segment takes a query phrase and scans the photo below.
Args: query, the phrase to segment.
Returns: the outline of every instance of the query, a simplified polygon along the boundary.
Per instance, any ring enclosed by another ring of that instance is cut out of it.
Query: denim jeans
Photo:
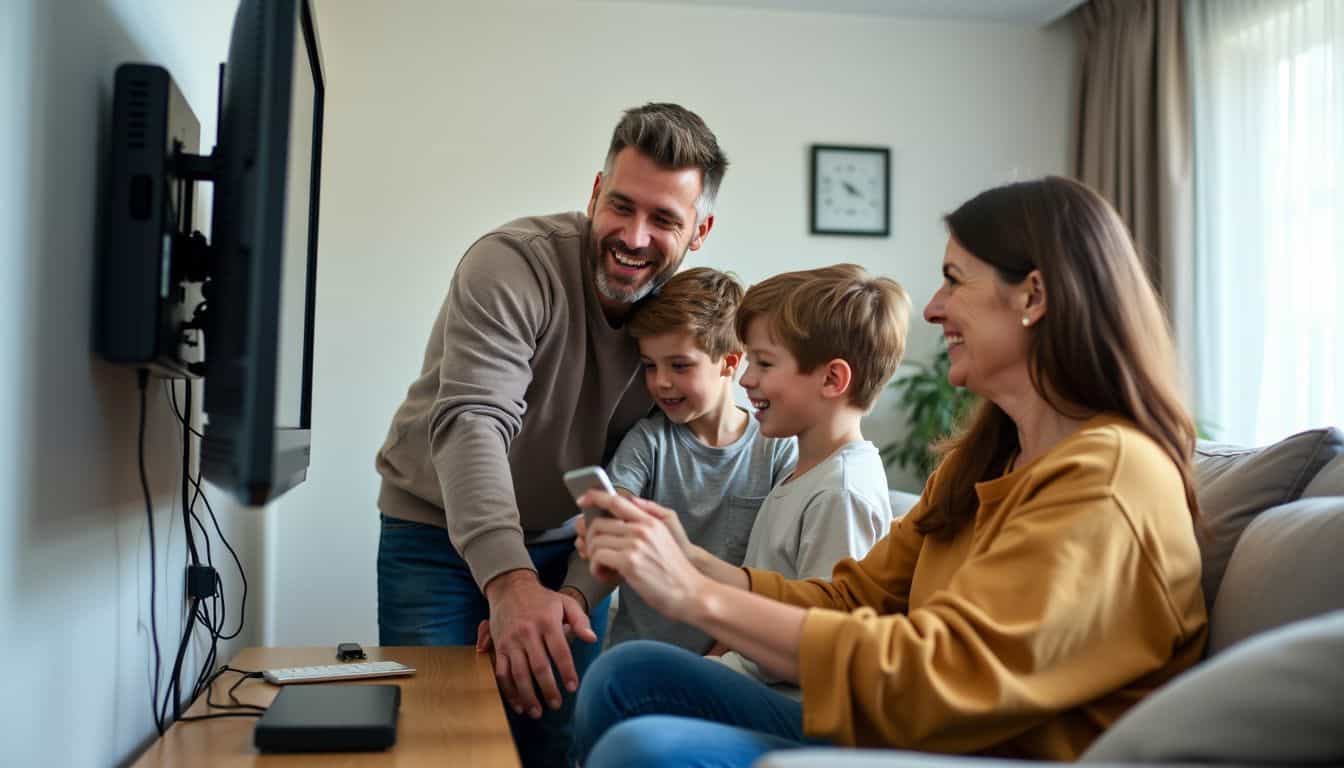
[[[825,744],[803,736],[801,703],[716,662],[668,644],[648,641],[631,641],[611,648],[595,662],[580,686],[574,726],[574,753],[585,768],[608,768],[612,766],[736,766],[746,768],[768,751]]]
[[[381,646],[413,645],[475,645],[479,621],[489,618],[489,605],[474,580],[465,561],[453,547],[444,528],[382,516],[377,566],[379,639]],[[505,704],[513,737],[524,767],[566,765],[570,746],[575,695],[564,692],[563,708],[554,711],[544,706],[540,721],[516,714]],[[527,547],[542,584],[554,590],[561,587],[574,546],[572,540],[546,543]],[[600,649],[605,630],[609,600],[602,600],[589,617],[598,642],[572,641],[571,650],[581,680]]]

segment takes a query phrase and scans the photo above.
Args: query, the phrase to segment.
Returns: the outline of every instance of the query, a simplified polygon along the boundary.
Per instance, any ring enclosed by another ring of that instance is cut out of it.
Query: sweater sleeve
[[[1144,552],[1115,493],[1078,493],[1079,484],[1063,482],[1044,486],[1008,514],[993,541],[973,551],[945,588],[906,615],[881,615],[870,607],[847,613],[831,609],[811,610],[805,620],[800,652],[805,733],[842,743],[959,753],[980,751],[1163,667],[1182,631],[1165,582]]]
[[[464,557],[479,587],[505,571],[534,568],[525,546],[508,458],[509,445],[520,430],[526,406],[525,395],[532,376],[530,364],[538,336],[545,326],[548,289],[516,242],[494,233],[476,242],[463,257],[453,277],[440,319],[444,346],[437,394],[430,413],[428,441],[432,460],[448,510],[447,525],[452,543]]]

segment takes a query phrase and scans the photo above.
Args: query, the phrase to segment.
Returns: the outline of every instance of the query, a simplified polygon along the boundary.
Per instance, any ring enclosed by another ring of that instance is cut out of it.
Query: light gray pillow
[[[752,768],[1041,768],[1045,766],[1062,766],[1067,764],[1041,761],[972,756],[956,756],[901,750],[861,749],[828,747],[778,750],[767,754],[752,764]],[[1205,764],[1174,763],[1148,763],[1142,768],[1210,768]],[[1263,764],[1239,763],[1219,763],[1217,768],[1266,768]],[[1108,763],[1099,765],[1093,763],[1091,768],[1136,768],[1131,764]]]
[[[753,764],[751,768],[1040,768],[1043,764],[1039,762],[936,754],[916,751],[842,748],[829,747],[780,750],[769,753]]]
[[[1136,705],[1082,755],[1081,762],[1176,762],[1243,763],[1255,765],[1340,764],[1344,759],[1344,731],[1340,721],[1344,700],[1344,612],[1335,612],[1259,635],[1193,668]]]
[[[1195,472],[1197,495],[1205,529],[1199,539],[1203,568],[1202,584],[1207,608],[1211,611],[1229,558],[1244,528],[1262,510],[1296,500],[1308,483],[1324,465],[1344,450],[1344,435],[1332,427],[1299,433],[1265,448],[1246,448],[1200,442],[1195,451]]]
[[[1341,454],[1320,470],[1302,492],[1302,498],[1314,497],[1344,496],[1344,454]]]
[[[1230,559],[1210,619],[1209,652],[1210,656],[1252,635],[1295,621],[1344,608],[1344,496],[1303,499],[1264,511],[1246,527]]]

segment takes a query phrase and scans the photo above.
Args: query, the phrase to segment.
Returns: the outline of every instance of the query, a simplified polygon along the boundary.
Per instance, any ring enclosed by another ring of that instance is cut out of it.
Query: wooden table
[[[365,647],[369,660],[394,660],[417,668],[413,676],[367,679],[362,683],[401,685],[402,693],[396,746],[384,752],[277,754],[259,754],[253,746],[253,729],[257,718],[226,718],[176,723],[136,762],[134,766],[436,766],[452,765],[517,768],[519,763],[488,657],[479,655],[470,647]],[[248,670],[335,663],[333,646],[299,648],[246,648],[228,663],[230,667]],[[280,689],[260,679],[249,679],[237,688],[236,696],[242,703],[268,705]],[[228,689],[239,677],[227,672],[213,686],[213,700],[225,703]],[[195,715],[208,713],[203,695],[185,714]]]

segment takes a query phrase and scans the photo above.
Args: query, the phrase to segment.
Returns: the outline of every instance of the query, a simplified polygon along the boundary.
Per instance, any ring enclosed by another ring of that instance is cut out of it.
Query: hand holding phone
[[[587,491],[595,489],[614,495],[616,492],[603,468],[599,466],[586,466],[566,472],[563,476],[564,483],[576,501]],[[590,525],[593,518],[599,516],[610,516],[607,511],[599,508],[581,507],[585,517],[585,523]]]

